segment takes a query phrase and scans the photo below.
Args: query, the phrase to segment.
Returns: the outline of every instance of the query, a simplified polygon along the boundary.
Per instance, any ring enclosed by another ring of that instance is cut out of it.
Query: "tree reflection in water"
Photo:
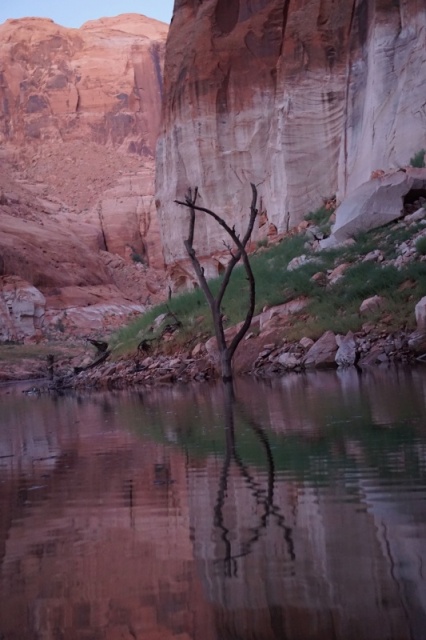
[[[220,530],[225,549],[225,556],[215,561],[223,564],[225,577],[238,576],[238,559],[249,555],[252,551],[254,546],[268,526],[273,517],[283,532],[289,557],[292,561],[296,560],[292,528],[286,525],[285,519],[278,506],[274,502],[275,466],[272,451],[266,433],[252,418],[247,416],[241,403],[236,399],[232,383],[223,384],[223,401],[225,421],[225,433],[226,451],[221,472],[219,478],[219,486],[216,504],[214,510],[214,526]],[[232,548],[231,529],[225,525],[224,508],[227,496],[229,476],[232,464],[236,466],[250,491],[256,504],[261,510],[258,524],[251,528],[252,534],[249,539],[241,544],[237,550]],[[235,434],[234,415],[236,409],[244,415],[245,421],[253,431],[265,453],[265,457],[267,469],[267,485],[264,489],[250,472],[249,467],[245,465],[237,451]]]

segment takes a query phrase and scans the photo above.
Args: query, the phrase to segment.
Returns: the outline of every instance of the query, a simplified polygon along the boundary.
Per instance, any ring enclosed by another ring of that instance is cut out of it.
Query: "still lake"
[[[137,391],[55,395],[22,393],[22,387],[3,387],[0,392],[0,640],[315,640],[426,640],[426,366],[408,370],[337,371],[294,375],[264,383],[243,379],[236,383],[236,402],[229,404],[220,385],[177,386]]]

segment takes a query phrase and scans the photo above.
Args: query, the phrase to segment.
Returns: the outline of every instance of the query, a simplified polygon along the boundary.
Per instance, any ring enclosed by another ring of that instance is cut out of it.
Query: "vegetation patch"
[[[367,298],[379,294],[384,300],[383,307],[369,318],[384,329],[411,328],[415,326],[414,307],[420,298],[426,295],[426,262],[415,260],[400,268],[386,262],[397,258],[399,245],[413,237],[423,226],[420,222],[409,226],[395,223],[382,228],[359,234],[352,245],[314,252],[305,233],[290,235],[274,246],[258,249],[250,257],[256,284],[256,314],[265,308],[281,304],[302,296],[308,298],[309,302],[302,312],[293,316],[291,326],[284,329],[287,340],[295,340],[305,336],[315,339],[329,329],[337,333],[360,330],[366,319],[359,314],[360,304]],[[210,312],[202,291],[197,289],[172,298],[168,302],[154,308],[114,336],[114,342],[120,353],[134,351],[141,340],[146,340],[167,353],[178,347],[191,348],[196,344],[207,340],[214,333]],[[225,326],[235,325],[242,320],[248,293],[248,285],[244,270],[237,266],[224,298]],[[163,334],[168,322],[167,316],[162,324],[155,324],[156,317],[168,313],[177,318],[180,325],[172,336]],[[342,276],[333,284],[324,285],[333,269],[343,263],[349,264]],[[384,262],[362,261],[366,255],[379,248]],[[306,261],[291,271],[286,270],[290,261],[301,255],[306,255]],[[416,244],[417,253],[426,255],[426,238],[421,237]],[[318,211],[308,215],[321,223],[321,216],[330,215],[329,211]],[[221,283],[220,277],[210,283],[215,294]],[[312,278],[317,274],[322,277]]]
[[[331,211],[324,205],[316,210],[305,215],[305,220],[317,226],[322,233],[326,236],[330,235],[331,228],[331,224],[330,219]]]
[[[417,240],[416,243],[416,249],[418,253],[422,255],[426,255],[426,236],[423,236]]]
[[[425,166],[425,160],[426,150],[424,149],[420,149],[410,160],[410,164],[412,167],[419,168],[424,168]]]

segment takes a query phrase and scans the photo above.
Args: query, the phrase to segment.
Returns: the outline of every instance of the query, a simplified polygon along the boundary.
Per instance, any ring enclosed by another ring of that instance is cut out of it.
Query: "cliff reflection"
[[[384,640],[423,639],[426,626],[426,524],[424,507],[426,496],[426,376],[418,371],[391,375],[378,372],[363,376],[332,373],[289,377],[263,386],[240,380],[234,401],[219,387],[169,388],[138,393],[31,398],[11,395],[0,396],[0,638],[7,640],[40,638],[87,639],[184,639],[305,640],[322,638]]]

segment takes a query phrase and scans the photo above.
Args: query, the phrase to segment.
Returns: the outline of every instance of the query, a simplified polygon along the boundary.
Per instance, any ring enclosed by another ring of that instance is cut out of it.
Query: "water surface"
[[[200,385],[103,394],[29,395],[11,386],[0,391],[0,639],[5,640],[47,639],[86,640],[142,639],[147,640],[308,640],[313,639],[364,640],[425,640],[426,634],[426,369],[334,372],[290,375],[267,384],[238,381],[235,404],[230,405],[220,386]]]

